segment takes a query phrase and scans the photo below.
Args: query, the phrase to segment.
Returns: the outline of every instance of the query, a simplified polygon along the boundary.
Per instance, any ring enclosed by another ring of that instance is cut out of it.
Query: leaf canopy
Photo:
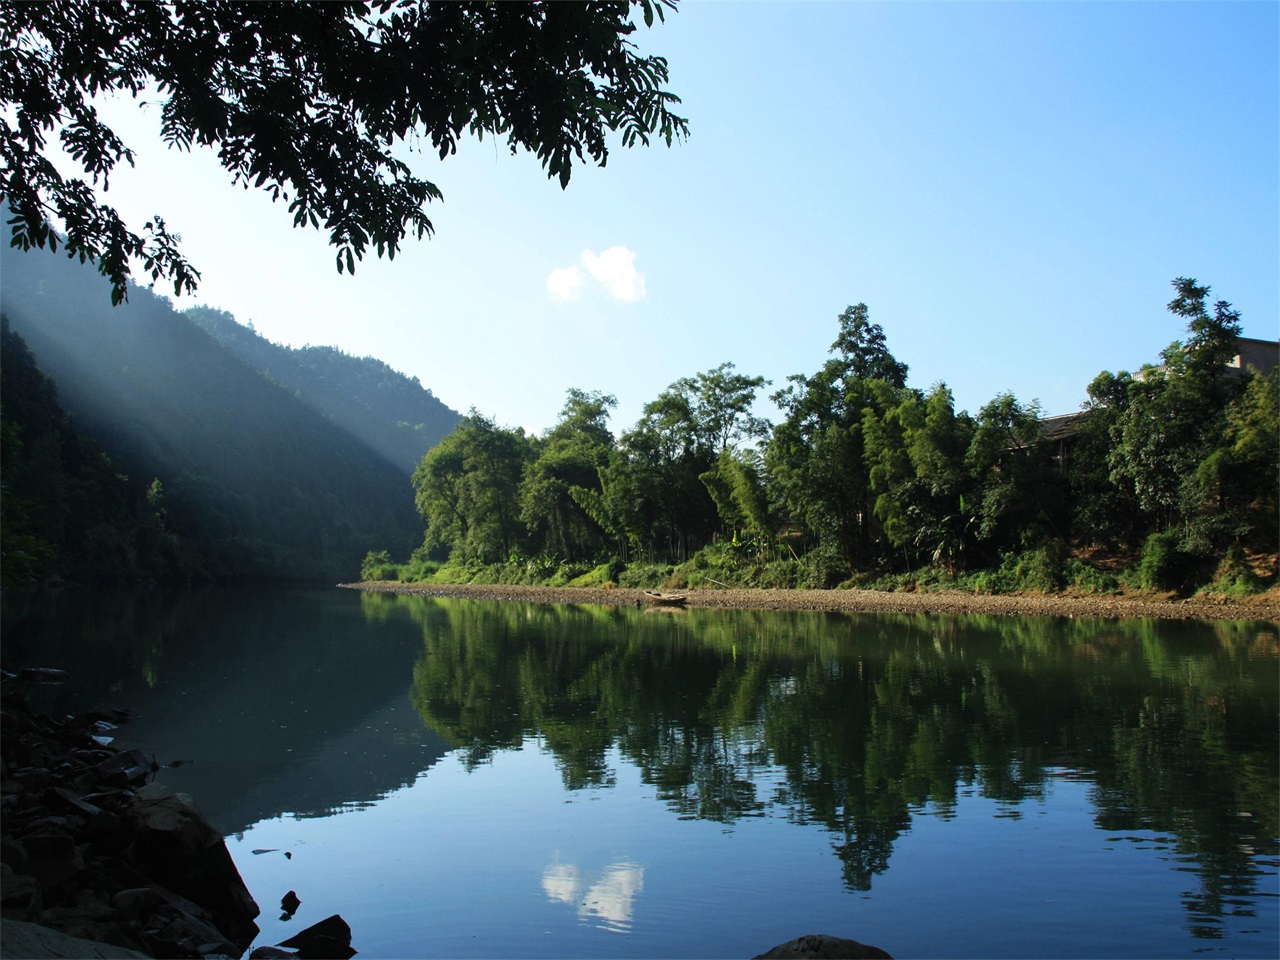
[[[547,175],[567,187],[575,163],[607,164],[610,132],[627,148],[658,134],[667,144],[688,135],[687,121],[671,111],[680,99],[666,89],[668,63],[660,56],[640,56],[633,42],[635,6],[648,26],[676,0],[540,3],[436,2],[429,0],[237,3],[188,1],[153,3],[54,0],[0,5],[0,198],[11,206],[11,245],[47,248],[94,261],[111,282],[113,303],[126,299],[134,261],[141,260],[152,281],[167,279],[178,293],[194,290],[200,278],[159,215],[136,232],[99,198],[118,163],[134,164],[134,154],[99,117],[92,100],[105,94],[160,97],[163,138],[176,148],[210,147],[238,186],[258,188],[287,203],[295,224],[327,231],[339,272],[350,271],[369,248],[391,259],[408,234],[421,238],[434,232],[424,206],[443,197],[436,184],[418,177],[396,153],[398,146],[427,144],[442,159],[455,152],[463,135],[503,137],[513,154],[523,148],[537,156]],[[54,140],[83,168],[84,178],[65,177],[48,158]]]

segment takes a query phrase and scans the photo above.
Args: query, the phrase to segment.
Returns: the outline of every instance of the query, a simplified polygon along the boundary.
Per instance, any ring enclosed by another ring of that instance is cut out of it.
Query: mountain
[[[240,578],[327,581],[356,577],[364,553],[375,548],[406,553],[421,541],[421,522],[415,511],[405,453],[392,458],[378,439],[404,432],[382,420],[362,431],[360,420],[378,410],[370,400],[354,401],[343,423],[304,399],[326,391],[291,387],[262,372],[148,289],[133,286],[128,303],[113,309],[95,268],[40,250],[25,253],[6,247],[0,250],[0,309],[57,386],[59,399],[79,429],[100,446],[137,489],[161,480],[169,524],[176,533],[212,544],[226,573]],[[325,401],[330,407],[338,402],[330,391]],[[376,387],[358,395],[377,398]]]
[[[10,329],[7,319],[0,317],[0,524],[0,584],[19,587],[57,577],[74,581],[134,581],[217,577],[218,559],[202,550],[200,542],[177,536],[168,528],[162,485],[132,486],[97,445],[83,437],[60,404],[54,382],[41,372],[22,338]]]
[[[295,392],[304,401],[410,474],[428,450],[451,432],[461,416],[440,401],[416,379],[397,372],[384,362],[372,357],[356,358],[333,347],[308,345],[299,349],[272,343],[250,328],[239,323],[229,312],[201,306],[184,310],[182,315],[210,334],[213,338],[258,371]]]

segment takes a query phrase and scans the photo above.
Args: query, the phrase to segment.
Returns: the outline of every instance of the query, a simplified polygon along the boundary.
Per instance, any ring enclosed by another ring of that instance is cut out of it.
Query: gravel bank
[[[1085,596],[977,595],[957,592],[895,593],[859,590],[710,589],[685,591],[688,607],[898,613],[987,614],[1025,616],[1280,621],[1280,591],[1243,600],[1175,599],[1116,596]],[[414,595],[536,602],[642,606],[646,604],[643,590],[499,585],[442,585],[365,582],[339,585],[347,588]]]

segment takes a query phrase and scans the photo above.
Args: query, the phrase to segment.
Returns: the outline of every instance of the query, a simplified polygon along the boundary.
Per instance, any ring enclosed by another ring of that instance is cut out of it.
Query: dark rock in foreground
[[[757,956],[754,960],[892,960],[891,955],[880,948],[849,939],[820,934],[803,936],[776,946],[764,953]]]
[[[204,818],[190,798],[149,780],[156,764],[138,751],[122,753],[94,738],[104,720],[96,715],[58,720],[36,714],[6,690],[0,718],[0,914],[6,920],[4,957],[100,957],[147,956],[181,958],[242,955],[257,933],[257,909],[220,835]],[[67,936],[137,952],[92,953],[50,937],[41,945],[24,926],[10,927],[9,920],[51,928]],[[24,946],[10,947],[10,938],[25,936]]]
[[[52,960],[56,958],[77,958],[81,960],[136,960],[147,955],[126,948],[80,939],[40,925],[11,919],[0,918],[0,956],[7,958],[22,958],[26,960]]]

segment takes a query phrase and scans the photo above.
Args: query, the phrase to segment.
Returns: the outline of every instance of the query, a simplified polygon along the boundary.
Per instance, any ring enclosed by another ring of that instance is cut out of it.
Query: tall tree
[[[923,560],[955,572],[963,562],[967,546],[973,535],[974,486],[965,465],[965,457],[973,438],[974,421],[965,413],[956,414],[950,390],[941,382],[926,397],[914,390],[900,390],[897,406],[886,404],[880,412],[871,407],[864,411],[864,431],[871,486],[875,495],[874,511],[890,544],[912,564]]]
[[[802,522],[840,569],[831,569],[822,579],[830,580],[859,566],[868,557],[872,540],[873,496],[865,454],[864,413],[868,408],[879,410],[904,386],[908,368],[889,353],[882,327],[870,322],[866,304],[847,307],[838,317],[839,333],[830,350],[836,355],[811,377],[792,375],[788,386],[773,396],[786,418],[775,429],[767,447],[766,460],[773,491],[793,518]]]
[[[681,558],[711,541],[723,519],[730,525],[741,523],[741,510],[732,504],[731,490],[736,486],[746,495],[735,452],[741,443],[767,436],[769,422],[752,414],[756,392],[769,382],[762,377],[736,373],[733,363],[722,363],[716,368],[676,381],[644,407],[641,420],[621,437],[620,448],[628,459],[613,463],[608,473],[613,490],[634,489],[643,497],[640,509],[627,511],[633,521],[647,517],[646,529],[638,535],[670,557]]]
[[[1023,405],[1010,393],[1001,393],[980,409],[966,459],[977,501],[974,507],[978,538],[994,550],[1034,547],[1048,540],[1066,537],[1064,480],[1052,464],[1050,448],[1043,441],[1038,401]]]
[[[64,245],[69,255],[93,259],[112,284],[112,302],[124,300],[137,258],[154,281],[166,277],[177,293],[194,289],[200,277],[159,215],[138,232],[97,197],[120,162],[133,164],[134,153],[100,117],[92,100],[107,93],[161,99],[162,134],[171,147],[212,147],[235,185],[259,188],[288,204],[296,226],[323,227],[336,251],[338,271],[351,271],[368,248],[393,258],[408,233],[420,238],[434,230],[423,206],[443,195],[435,184],[414,175],[395,148],[425,140],[442,160],[453,152],[464,133],[505,139],[510,150],[535,153],[548,176],[567,186],[575,162],[607,163],[610,132],[627,148],[658,134],[668,144],[687,135],[687,122],[670,110],[680,99],[664,88],[669,76],[666,59],[636,53],[634,7],[650,27],[675,0],[524,4],[398,0],[270,3],[192,2],[143,3],[56,0],[0,4],[0,200],[13,206],[12,243],[25,248]],[[63,177],[48,157],[53,137],[84,171],[84,178]]]
[[[520,486],[526,464],[532,459],[531,445],[523,430],[502,428],[473,408],[448,436],[424,456],[413,476],[416,506],[427,524],[423,545],[428,549],[445,548],[458,559],[487,563],[505,560],[524,543],[524,528],[520,521]]]
[[[1265,375],[1255,371],[1250,377],[1243,393],[1228,409],[1220,469],[1228,489],[1230,506],[1242,514],[1242,526],[1256,545],[1275,554],[1280,538],[1280,491],[1276,488],[1280,475],[1280,367],[1274,367]]]
[[[1071,503],[1073,536],[1090,545],[1102,545],[1114,549],[1128,546],[1140,540],[1144,524],[1143,513],[1130,486],[1116,481],[1112,466],[1112,451],[1120,420],[1127,408],[1132,376],[1124,370],[1116,374],[1104,371],[1089,384],[1084,409],[1088,414],[1075,437],[1068,463],[1067,478]]]
[[[602,490],[600,472],[608,463],[614,439],[608,428],[609,411],[616,406],[616,397],[572,388],[568,392],[566,403],[558,422],[535,446],[536,456],[527,467],[521,488],[521,515],[531,534],[550,555],[571,561],[586,559],[598,554],[606,543],[607,521],[600,501]]]
[[[1146,367],[1127,383],[1122,407],[1112,426],[1111,477],[1134,498],[1145,517],[1148,532],[1178,530],[1185,549],[1208,554],[1240,533],[1231,517],[1230,497],[1221,468],[1227,461],[1214,455],[1225,437],[1228,409],[1245,390],[1248,377],[1228,376],[1226,365],[1236,353],[1236,339],[1240,334],[1239,315],[1226,301],[1217,301],[1211,313],[1207,304],[1210,288],[1185,277],[1172,281],[1179,295],[1168,305],[1171,312],[1187,319],[1187,342],[1174,341],[1162,353],[1162,365]]]

